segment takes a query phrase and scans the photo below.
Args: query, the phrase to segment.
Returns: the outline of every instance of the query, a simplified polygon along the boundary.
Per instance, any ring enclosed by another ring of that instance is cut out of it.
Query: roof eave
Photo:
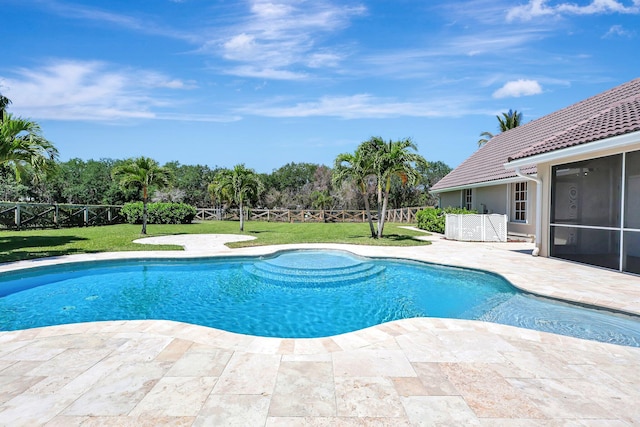
[[[511,161],[503,164],[504,168],[508,170],[536,165],[541,163],[554,162],[570,157],[598,152],[611,149],[622,148],[640,142],[640,131],[636,131],[629,133],[615,136],[570,147],[539,154]]]
[[[477,188],[486,187],[523,181],[523,178],[518,176],[514,177],[504,178],[495,180],[476,183],[444,188],[440,189],[430,190],[428,191],[432,194],[437,194],[447,192],[455,191],[472,188]],[[536,176],[535,173],[530,176]]]

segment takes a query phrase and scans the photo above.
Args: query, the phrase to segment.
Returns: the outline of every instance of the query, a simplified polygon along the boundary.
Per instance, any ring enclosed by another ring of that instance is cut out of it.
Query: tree
[[[343,153],[338,155],[334,163],[333,175],[332,180],[335,185],[349,180],[357,185],[364,199],[365,210],[370,228],[372,238],[376,238],[377,236],[373,223],[370,211],[370,206],[367,188],[369,179],[374,174],[373,165],[373,157],[367,156],[361,144],[356,150],[354,154],[348,153]]]
[[[311,195],[314,190],[323,190],[316,186],[317,171],[321,166],[309,163],[297,163],[291,162],[275,170],[269,175],[262,175],[262,181],[265,186],[266,194],[276,195],[276,191],[282,196],[274,199],[280,199],[285,203],[281,207],[297,209],[303,209],[311,206]]]
[[[429,193],[429,189],[445,176],[453,169],[441,161],[429,161],[427,165],[419,164],[416,167],[418,178],[414,186],[402,185],[401,179],[397,176],[392,177],[392,185],[389,198],[389,206],[396,208],[414,206],[437,206],[438,199]]]
[[[321,191],[315,190],[311,195],[312,202],[312,206],[316,209],[325,210],[331,208],[334,202],[333,198],[328,191]]]
[[[4,116],[6,112],[6,109],[11,102],[11,100],[1,94],[0,95],[0,122],[4,121]]]
[[[496,116],[499,122],[499,126],[501,133],[519,126],[522,121],[522,113],[519,113],[510,109],[507,113],[502,113],[502,117]]]
[[[486,131],[485,131],[480,134],[481,138],[478,141],[478,147],[482,146],[487,143],[490,139],[492,139],[495,135],[490,132]]]
[[[208,185],[214,178],[217,170],[213,170],[205,165],[181,165],[177,160],[166,164],[163,166],[171,170],[175,179],[173,183],[174,188],[170,191],[174,194],[180,194],[181,197],[168,197],[176,201],[180,201],[195,206],[204,207],[209,206],[211,202],[208,192]]]
[[[113,161],[104,159],[97,161],[92,159],[87,161],[82,160],[78,158],[75,158],[58,164],[56,176],[51,179],[57,193],[58,201],[66,203],[85,204],[116,204],[111,200],[112,186],[118,191],[118,183],[112,177]],[[135,194],[131,194],[132,198],[140,198],[137,190]],[[125,201],[121,200],[116,203]]]
[[[502,132],[515,128],[522,124],[522,113],[510,109],[507,113],[503,112],[501,116],[500,115],[496,116],[499,123],[497,128]],[[480,135],[482,138],[478,140],[478,147],[482,146],[495,136],[495,135],[487,131],[483,131]]]
[[[244,231],[244,208],[245,202],[249,202],[253,198],[257,198],[263,189],[263,184],[254,170],[246,168],[244,164],[238,164],[232,169],[223,169],[215,176],[214,180],[209,187],[211,193],[219,197],[225,197],[229,198],[238,205],[239,209],[240,223],[240,231]]]
[[[417,150],[417,146],[409,139],[385,142],[380,137],[374,137],[362,144],[366,156],[371,159],[377,182],[378,208],[378,226],[377,235],[380,239],[383,235],[385,219],[392,179],[394,175],[399,176],[404,186],[406,183],[414,184],[419,176],[416,167],[421,164],[426,165],[426,160],[420,155],[409,150]]]
[[[22,199],[27,195],[28,187],[16,180],[14,174],[6,167],[0,165],[0,201],[18,201]]]
[[[426,186],[426,190],[430,188],[434,185],[440,180],[452,171],[452,168],[443,162],[439,161],[431,162],[431,161],[426,165],[418,165],[418,171],[422,176],[422,184]]]
[[[8,166],[13,172],[18,180],[30,169],[33,173],[33,180],[37,182],[41,179],[42,175],[49,171],[53,168],[55,160],[58,156],[58,152],[54,145],[43,136],[40,126],[36,122],[11,115],[2,109],[2,121],[0,121],[0,165]]]
[[[131,160],[123,164],[116,166],[112,171],[112,175],[114,179],[118,179],[120,184],[124,188],[129,188],[133,187],[142,189],[143,197],[143,222],[141,234],[146,234],[147,216],[147,206],[149,195],[149,187],[154,186],[160,188],[167,186],[171,182],[172,176],[169,170],[160,166],[155,160],[143,156]]]
[[[389,195],[388,209],[400,209],[404,207],[421,206],[427,204],[424,200],[424,186],[421,182],[421,177],[418,172],[418,177],[416,178],[415,185],[409,185],[403,184],[402,178],[396,174],[391,177],[391,185]]]

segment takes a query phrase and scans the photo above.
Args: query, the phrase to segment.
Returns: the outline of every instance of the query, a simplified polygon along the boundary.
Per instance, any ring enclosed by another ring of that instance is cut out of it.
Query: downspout
[[[520,167],[515,167],[515,172],[517,176],[524,178],[528,180],[536,182],[536,216],[535,239],[535,247],[532,252],[532,256],[538,256],[540,251],[541,232],[542,214],[542,179],[523,174],[520,170]]]

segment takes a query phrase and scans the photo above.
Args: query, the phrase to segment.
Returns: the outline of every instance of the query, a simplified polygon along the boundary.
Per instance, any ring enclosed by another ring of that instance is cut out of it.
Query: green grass
[[[211,221],[185,225],[149,225],[147,237],[176,234],[242,234],[256,237],[255,240],[231,243],[227,246],[236,248],[240,247],[300,243],[341,243],[361,245],[392,246],[413,246],[430,244],[413,238],[425,233],[400,228],[401,224],[389,223],[385,225],[385,236],[381,239],[373,239],[369,237],[369,227],[367,223],[287,223],[245,222],[245,232],[239,233],[239,222],[227,221]],[[167,250],[182,250],[181,246],[165,245],[150,245],[134,244],[133,240],[143,237],[140,233],[140,225],[123,224],[110,226],[44,230],[0,231],[0,263],[72,254],[118,251]]]

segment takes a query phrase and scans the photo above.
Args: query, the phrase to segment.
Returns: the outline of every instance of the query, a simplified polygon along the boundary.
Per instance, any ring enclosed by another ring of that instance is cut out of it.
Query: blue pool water
[[[519,291],[498,275],[487,272],[402,260],[360,258],[343,252],[331,251],[289,251],[272,257],[248,258],[219,258],[176,260],[133,260],[80,263],[9,273],[0,276],[0,330],[14,330],[60,324],[110,320],[165,319],[197,324],[250,335],[278,337],[324,337],[357,330],[397,319],[416,317],[438,317],[488,321],[613,343],[640,347],[640,321],[633,317],[616,315],[533,297]]]

